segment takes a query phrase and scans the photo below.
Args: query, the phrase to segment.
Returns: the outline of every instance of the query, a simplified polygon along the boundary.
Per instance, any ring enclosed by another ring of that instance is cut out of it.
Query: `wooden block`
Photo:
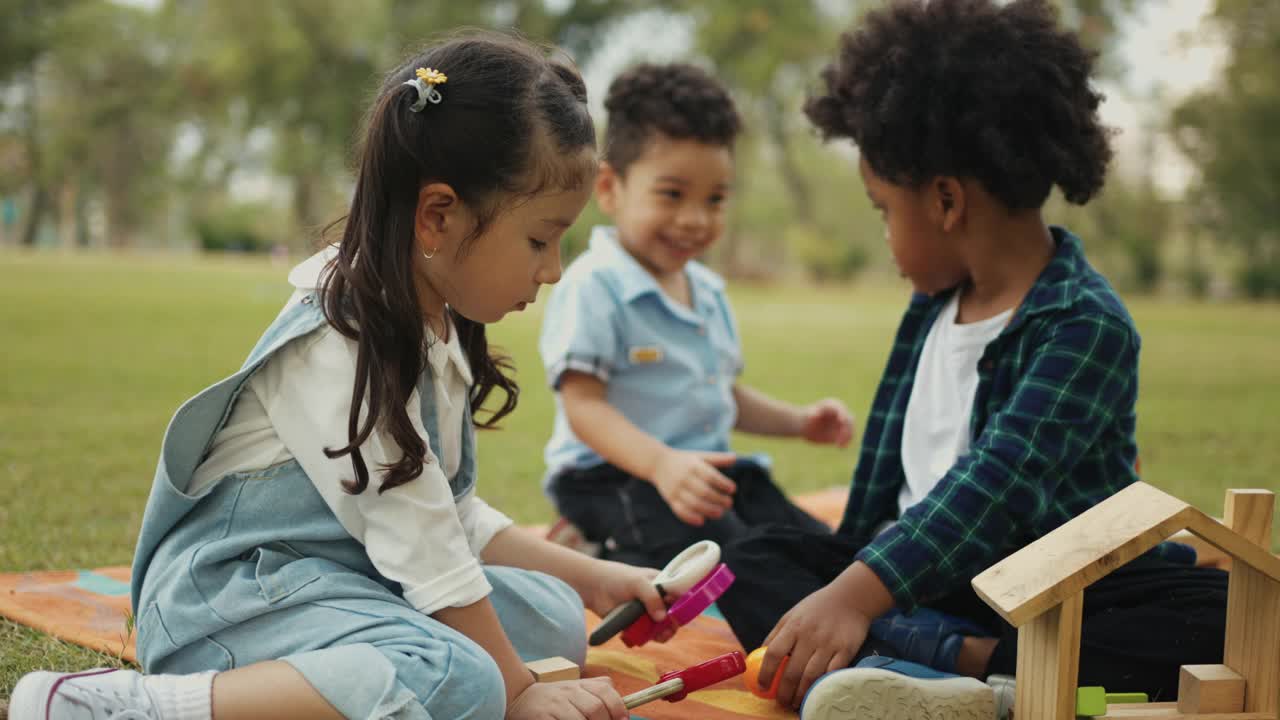
[[[1269,548],[1275,502],[1274,493],[1268,490],[1250,489],[1231,489],[1226,492],[1223,523],[1255,544],[1265,549]]]
[[[1242,712],[1244,708],[1245,679],[1225,665],[1183,665],[1180,670],[1177,706],[1178,711],[1185,714]]]
[[[1280,713],[1280,583],[1264,575],[1252,567],[1237,562],[1229,575],[1226,632],[1223,663],[1244,677],[1246,682],[1244,711]]]
[[[1106,701],[1108,705],[1117,704],[1144,704],[1149,703],[1149,697],[1147,693],[1135,692],[1137,693],[1106,693]]]
[[[1245,678],[1244,708],[1246,712],[1280,713],[1280,581],[1266,573],[1264,566],[1242,563],[1243,556],[1238,555],[1229,578],[1224,664]],[[1224,523],[1251,543],[1261,548],[1269,543],[1274,505],[1274,493],[1262,490],[1229,490],[1226,497]]]
[[[1098,716],[1106,714],[1107,708],[1107,699],[1105,689],[1101,687],[1077,687],[1076,715],[1088,717]]]
[[[536,682],[552,682],[579,679],[581,675],[579,666],[565,658],[557,656],[538,660],[526,663],[526,666],[534,676]]]
[[[1175,703],[1155,703],[1134,705],[1128,704],[1109,705],[1107,714],[1093,720],[1277,720],[1276,715],[1272,713],[1251,713],[1201,714],[1187,715],[1178,711]]]
[[[1015,707],[1018,718],[1033,718],[1037,720],[1070,720],[1074,719],[1077,698],[1076,681],[1078,672],[1082,613],[1082,593],[1077,593],[1059,605],[1019,628],[1017,662]]]

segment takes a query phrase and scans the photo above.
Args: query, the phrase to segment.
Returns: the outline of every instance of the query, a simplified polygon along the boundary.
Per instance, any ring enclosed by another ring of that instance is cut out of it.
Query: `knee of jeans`
[[[467,719],[500,718],[505,715],[507,702],[503,677],[494,659],[476,643],[452,643],[446,665],[442,668],[425,658],[414,669],[401,672],[399,678],[402,683],[416,690],[420,702],[430,717]],[[433,686],[429,692],[424,692],[425,686]],[[427,676],[425,683],[420,674]]]
[[[561,656],[580,665],[584,665],[587,651],[585,618],[581,598],[566,582],[546,575],[544,579],[548,586],[548,593],[539,604],[539,612],[545,619],[547,626],[544,636],[547,645],[546,657]]]

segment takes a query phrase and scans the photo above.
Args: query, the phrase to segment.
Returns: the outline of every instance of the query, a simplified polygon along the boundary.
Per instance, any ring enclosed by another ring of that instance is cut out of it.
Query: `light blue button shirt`
[[[540,352],[551,388],[557,389],[566,370],[589,373],[607,384],[607,401],[638,427],[671,447],[689,450],[727,451],[737,411],[732,389],[743,367],[740,339],[721,277],[698,262],[689,262],[685,269],[690,283],[692,308],[674,301],[661,290],[655,278],[621,247],[614,227],[595,227],[588,250],[572,263],[551,293],[540,336]],[[544,453],[548,467],[544,486],[565,470],[597,465],[605,461],[572,433],[557,392],[554,431]]]

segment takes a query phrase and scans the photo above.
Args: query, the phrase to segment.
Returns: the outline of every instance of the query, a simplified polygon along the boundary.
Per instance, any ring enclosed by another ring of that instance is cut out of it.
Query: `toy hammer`
[[[743,673],[746,668],[744,655],[737,650],[683,670],[669,672],[661,675],[658,684],[623,697],[623,701],[628,710],[658,699],[664,699],[670,702],[676,702],[684,699],[690,693]]]

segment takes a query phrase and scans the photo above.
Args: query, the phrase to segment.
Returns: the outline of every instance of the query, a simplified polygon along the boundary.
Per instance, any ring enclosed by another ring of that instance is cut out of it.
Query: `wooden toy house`
[[[1182,667],[1178,702],[1107,706],[1106,720],[1280,720],[1280,559],[1269,552],[1275,494],[1264,490],[1228,490],[1223,521],[1211,518],[1189,504],[1139,481],[981,573],[972,583],[979,596],[1019,630],[1015,716],[1017,720],[1068,720],[1074,718],[1084,588],[1182,530],[1227,554],[1231,561],[1223,664]]]

